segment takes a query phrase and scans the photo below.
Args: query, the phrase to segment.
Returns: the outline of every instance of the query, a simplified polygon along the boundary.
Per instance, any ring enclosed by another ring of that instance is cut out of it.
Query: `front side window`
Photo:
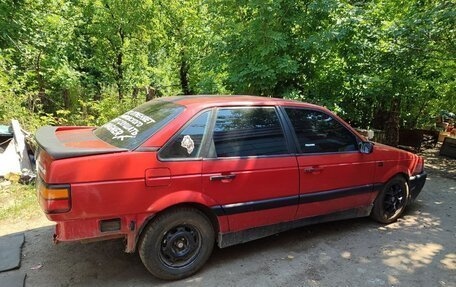
[[[168,123],[179,115],[184,110],[184,106],[169,102],[160,100],[152,100],[129,111],[94,130],[95,136],[112,145],[120,148],[133,149],[137,147]]]
[[[302,153],[324,153],[333,152],[358,151],[356,137],[340,123],[328,114],[319,111],[293,108],[285,108],[286,112],[295,131]]]
[[[218,110],[213,136],[213,141],[217,158],[226,157],[253,156],[274,155],[287,154],[288,150],[284,134],[275,108],[271,107],[259,107],[255,108],[224,108]]]
[[[204,136],[205,136],[208,125],[208,122],[210,118],[210,111],[206,111],[201,114],[191,121],[189,125],[182,130],[177,136],[173,138],[169,144],[167,144],[160,154],[160,157],[164,159],[177,159],[196,158],[200,157],[200,154]]]

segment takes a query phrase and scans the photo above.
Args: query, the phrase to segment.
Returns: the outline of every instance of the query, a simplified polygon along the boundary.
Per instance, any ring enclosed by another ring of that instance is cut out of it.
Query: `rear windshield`
[[[137,147],[150,137],[161,128],[175,118],[184,110],[184,106],[169,102],[157,100],[153,100],[148,102],[129,111],[94,130],[95,135],[102,140],[114,146],[131,150]]]

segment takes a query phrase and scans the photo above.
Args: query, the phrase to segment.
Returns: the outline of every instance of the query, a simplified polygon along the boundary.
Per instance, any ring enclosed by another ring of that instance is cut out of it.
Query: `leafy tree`
[[[44,124],[91,124],[96,125],[141,102],[160,96],[203,93],[248,94],[291,98],[327,106],[355,126],[386,129],[389,143],[395,146],[399,128],[433,127],[435,117],[443,110],[456,111],[455,48],[456,6],[455,1],[419,0],[404,1],[392,0],[387,1],[309,0],[300,1],[270,0],[191,0],[187,1],[117,0],[3,0],[0,4],[0,120],[5,121],[13,117],[19,118],[32,128]]]

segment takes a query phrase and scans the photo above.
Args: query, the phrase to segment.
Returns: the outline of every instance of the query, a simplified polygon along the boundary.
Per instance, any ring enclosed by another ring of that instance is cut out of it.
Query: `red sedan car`
[[[145,266],[154,275],[163,279],[180,279],[195,273],[209,258],[215,243],[221,248],[267,236],[286,230],[314,223],[358,217],[369,216],[382,223],[394,222],[422,189],[426,178],[421,157],[395,148],[367,141],[345,122],[325,108],[296,101],[250,96],[182,96],[162,98],[148,102],[114,119],[101,127],[43,127],[37,131],[36,138],[40,147],[37,153],[37,166],[39,177],[37,189],[40,204],[49,219],[57,223],[54,238],[55,242],[80,240],[85,241],[125,238],[127,253],[137,250]]]

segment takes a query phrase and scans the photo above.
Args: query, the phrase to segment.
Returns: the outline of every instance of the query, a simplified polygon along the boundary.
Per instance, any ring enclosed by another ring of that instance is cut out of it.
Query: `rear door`
[[[297,158],[299,166],[300,180],[300,204],[297,214],[297,218],[319,215],[370,205],[373,199],[375,189],[373,182],[376,163],[372,154],[363,154],[358,151],[358,138],[346,127],[331,115],[319,110],[290,107],[286,107],[284,110],[294,130],[299,151]]]
[[[202,153],[205,137],[208,133],[208,129],[211,116],[211,110],[205,110],[196,115],[175,134],[161,149],[159,153],[159,161],[154,163],[154,167],[145,171],[147,190],[156,197],[163,200],[165,195],[174,194],[180,200],[191,200],[188,198],[182,198],[183,194],[200,194],[202,187],[201,181],[202,161]],[[172,201],[177,198],[167,197]],[[178,193],[183,191],[185,193]]]
[[[229,107],[217,109],[210,143],[209,156],[203,160],[203,191],[219,202],[222,206],[223,212],[228,217],[230,231],[234,231],[293,220],[297,210],[299,186],[299,178],[297,162],[295,157],[290,151],[289,141],[284,132],[277,108],[273,107]]]

